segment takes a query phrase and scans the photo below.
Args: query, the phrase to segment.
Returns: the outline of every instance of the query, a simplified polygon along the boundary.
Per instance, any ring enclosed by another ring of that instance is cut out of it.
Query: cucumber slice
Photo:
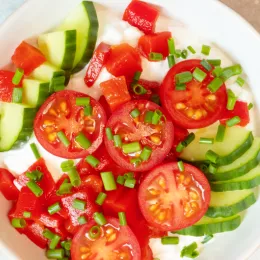
[[[76,34],[77,36],[76,30],[65,30],[67,31],[50,32],[52,33],[43,34],[39,36],[38,41],[39,48],[45,56],[48,61],[52,64],[59,68],[66,70],[70,70],[72,69],[76,51]]]
[[[206,174],[209,179],[209,180],[216,181],[220,181],[233,179],[244,175],[257,166],[259,162],[258,156],[260,151],[260,138],[255,138],[252,145],[240,158],[236,160],[232,163],[228,165],[222,166],[218,168],[216,174]]]
[[[198,236],[202,236],[212,234],[225,232],[230,231],[232,231],[239,227],[241,223],[241,217],[238,215],[237,215],[227,218],[209,218],[205,216],[198,222],[194,225],[192,226],[176,232],[174,232],[181,235]]]
[[[211,199],[209,207],[206,216],[213,218],[224,217],[224,218],[232,216],[247,209],[248,208],[256,202],[256,198],[254,193],[252,189],[248,190],[235,191],[219,192],[211,192]]]
[[[252,133],[245,129],[237,126],[231,127],[227,127],[225,133],[223,142],[216,142],[213,144],[199,144],[200,137],[215,138],[217,131],[217,126],[215,125],[211,127],[198,130],[195,134],[195,140],[181,153],[180,158],[181,158],[187,161],[205,161],[205,155],[208,150],[212,150],[217,153],[220,157],[217,163],[220,166],[230,164],[244,154],[251,146],[253,142],[253,137]]]
[[[77,29],[77,48],[75,58],[73,65],[73,73],[80,71],[88,63],[92,56],[94,51],[97,39],[99,25],[97,16],[94,4],[90,1],[84,1],[74,9],[69,15],[58,29],[59,30],[68,30]]]
[[[20,147],[23,144],[28,141],[33,131],[33,122],[37,109],[29,107],[20,104],[10,103],[1,103],[1,107],[0,112],[1,116],[0,125],[0,152],[6,151]]]
[[[29,106],[34,107],[38,107],[43,104],[43,103],[47,98],[50,94],[49,89],[50,84],[49,82],[45,82],[38,80],[28,79],[24,79],[23,82],[23,90],[24,88],[23,95],[23,103],[27,104]]]
[[[259,165],[246,174],[240,177],[230,180],[226,181],[212,182],[210,184],[212,192],[213,191],[219,192],[226,191],[240,190],[249,189],[256,187],[259,185],[260,185],[260,165]]]

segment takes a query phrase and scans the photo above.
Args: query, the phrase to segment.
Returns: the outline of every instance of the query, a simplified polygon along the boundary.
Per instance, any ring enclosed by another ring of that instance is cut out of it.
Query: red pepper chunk
[[[113,111],[119,106],[131,100],[131,97],[128,91],[127,83],[126,82],[125,77],[121,76],[123,77],[114,78],[110,80],[101,83],[100,86],[102,90],[107,102],[109,105],[112,111]]]
[[[138,48],[141,54],[149,60],[151,61],[149,58],[149,54],[152,52],[156,53],[160,53],[162,54],[164,59],[169,55],[168,40],[168,39],[172,37],[171,32],[166,32],[155,33],[150,35],[145,35],[141,37],[140,38],[138,44]]]
[[[16,49],[12,57],[12,62],[19,68],[23,69],[25,75],[29,75],[32,71],[38,67],[43,63],[47,60],[46,59],[42,53],[36,48],[29,44],[24,41],[16,48]]]
[[[18,87],[19,86],[15,86],[12,82],[12,78],[14,77],[14,72],[2,70],[0,70],[0,101],[7,102],[12,102],[12,95],[14,87]]]
[[[5,198],[8,200],[14,200],[16,201],[18,199],[19,193],[18,189],[15,186],[13,182],[15,178],[9,171],[3,168],[0,168],[0,190]]]
[[[105,43],[101,42],[96,49],[90,62],[88,66],[84,80],[86,85],[89,87],[93,86],[93,85],[97,79],[100,73],[110,54],[111,48],[111,46]]]
[[[142,31],[146,34],[148,34],[153,33],[155,29],[155,25],[159,15],[159,11],[151,5],[147,3],[140,1],[132,1],[128,6],[125,11],[123,16],[123,20],[127,21],[128,23]]]

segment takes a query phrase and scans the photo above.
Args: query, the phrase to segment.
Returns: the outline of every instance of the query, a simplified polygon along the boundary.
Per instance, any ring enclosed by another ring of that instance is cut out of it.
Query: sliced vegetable
[[[8,200],[14,200],[16,201],[18,199],[19,193],[18,189],[15,186],[13,182],[15,178],[14,177],[9,171],[3,168],[0,168],[0,190],[5,198]]]
[[[12,80],[14,76],[14,72],[4,70],[0,70],[0,101],[7,102],[12,102],[12,98],[13,90],[15,87],[15,86],[12,82]]]

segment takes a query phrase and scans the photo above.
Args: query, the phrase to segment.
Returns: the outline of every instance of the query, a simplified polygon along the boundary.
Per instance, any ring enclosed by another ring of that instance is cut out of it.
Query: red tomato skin
[[[112,46],[111,51],[111,53],[106,63],[106,67],[108,71],[109,72],[116,77],[125,76],[126,80],[132,80],[134,76],[137,71],[142,71],[141,63],[141,59],[138,51],[127,43],[123,43],[123,44]]]
[[[5,198],[8,200],[17,200],[19,195],[19,191],[16,187],[13,182],[15,178],[7,169],[1,168],[0,169],[0,190]]]
[[[159,172],[166,172],[167,169],[173,173],[173,171],[178,171],[178,166],[177,162],[173,162],[164,164],[158,166],[147,174],[142,181],[139,187],[138,196],[139,206],[142,213],[144,217],[149,224],[151,226],[158,229],[160,231],[175,231],[183,229],[192,225],[200,220],[205,214],[209,206],[210,200],[210,195],[211,189],[208,181],[204,174],[197,168],[191,165],[184,163],[184,169],[190,173],[192,172],[193,177],[199,184],[203,189],[204,200],[202,209],[195,215],[191,218],[186,220],[182,220],[174,221],[173,222],[172,226],[164,226],[161,224],[154,222],[152,217],[146,208],[144,208],[145,202],[145,192],[148,188],[148,185]]]
[[[149,59],[149,54],[152,52],[156,53],[160,53],[163,55],[163,59],[164,59],[169,55],[168,40],[168,39],[172,37],[171,32],[166,32],[168,31],[164,32],[163,32],[146,35],[141,36],[138,42],[138,49],[141,54],[150,61],[154,61]]]
[[[71,98],[82,97],[89,97],[87,95],[77,92],[69,90],[60,91],[55,93],[48,98],[38,111],[34,121],[34,132],[36,137],[39,142],[46,150],[52,154],[63,158],[70,159],[75,159],[84,158],[88,155],[93,153],[101,144],[103,140],[103,135],[105,124],[107,120],[105,111],[99,103],[94,99],[90,97],[90,105],[91,103],[92,107],[96,106],[100,115],[100,122],[98,127],[99,131],[96,133],[96,137],[89,149],[80,151],[81,152],[75,151],[70,151],[64,146],[54,147],[49,143],[45,140],[41,130],[40,129],[40,123],[43,113],[48,106],[55,100],[60,98],[64,98],[70,100]],[[75,106],[76,108],[76,103]]]
[[[16,86],[12,83],[12,79],[14,75],[14,72],[4,70],[0,70],[0,101],[7,102],[12,102],[12,97],[13,89],[14,87],[18,87],[20,86]]]
[[[97,79],[100,73],[110,54],[111,48],[111,46],[105,43],[101,42],[96,49],[89,63],[84,80],[87,87],[89,87],[93,86],[93,85]]]
[[[103,108],[106,114],[107,118],[109,118],[111,116],[112,112],[109,105],[106,100],[105,96],[103,94],[98,101]]]
[[[23,41],[16,49],[12,57],[12,61],[16,66],[17,67],[23,69],[25,75],[29,75],[32,71],[38,67],[43,63],[47,60],[46,59],[42,53],[37,49],[31,45]]]
[[[205,71],[205,68],[200,64],[201,60],[192,59],[194,60],[188,60],[178,63],[170,69],[164,79],[160,89],[160,96],[163,107],[167,110],[171,117],[173,121],[173,123],[183,128],[189,129],[193,129],[202,128],[210,125],[217,121],[220,117],[224,110],[227,103],[227,98],[226,87],[224,83],[219,90],[214,94],[217,94],[221,102],[217,107],[217,110],[210,114],[210,117],[203,120],[192,120],[181,114],[172,106],[172,101],[170,98],[170,91],[174,85],[174,76],[179,73],[186,71],[193,71],[197,67]],[[209,75],[209,79],[213,80],[213,76]]]
[[[125,11],[123,16],[123,20],[127,21],[128,23],[142,31],[146,34],[150,34],[154,32],[155,28],[155,25],[159,15],[159,11],[151,5],[147,3],[140,1],[132,1],[128,6]]]
[[[78,190],[83,191],[85,191],[93,193],[93,195],[97,196],[101,191],[102,193],[103,187],[103,183],[101,177],[100,177],[96,175],[88,175],[86,176],[82,176],[81,179],[82,182],[80,188],[79,186]]]
[[[220,123],[222,124],[226,124],[226,121],[236,116],[239,116],[241,120],[241,121],[238,125],[242,126],[243,127],[247,125],[250,121],[248,106],[246,102],[238,101],[237,101],[233,110],[230,111],[230,110],[225,109],[222,115],[221,116]]]

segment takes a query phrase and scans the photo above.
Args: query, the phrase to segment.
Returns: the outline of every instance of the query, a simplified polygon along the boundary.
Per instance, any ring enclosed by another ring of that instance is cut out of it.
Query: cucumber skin
[[[42,83],[40,87],[39,94],[39,98],[37,102],[36,107],[39,108],[50,95],[51,93],[49,91],[49,87],[50,83]]]
[[[99,26],[99,24],[95,7],[92,1],[83,1],[82,4],[83,4],[88,15],[90,24],[90,28],[88,34],[88,40],[86,48],[83,56],[79,62],[72,71],[72,73],[76,73],[83,69],[89,61],[92,58],[96,43],[98,34]]]
[[[69,70],[72,68],[75,56],[76,50],[76,41],[75,41],[77,34],[76,30],[69,30],[67,31],[66,32],[66,37],[65,41],[69,44],[66,44],[65,51],[65,53],[68,55],[65,55],[62,62],[61,69],[68,70]]]
[[[237,216],[230,220],[224,221],[226,222],[211,223],[207,224],[195,225],[192,226],[176,232],[173,232],[180,235],[197,236],[211,235],[216,233],[220,233],[230,231],[232,231],[239,227],[241,223],[241,218],[238,214]]]
[[[218,207],[209,207],[208,210],[205,215],[208,217],[213,218],[224,217],[222,218],[230,217],[236,214],[245,210],[255,203],[256,202],[256,198],[254,193],[251,193],[241,201],[235,204],[231,205],[224,206]]]

